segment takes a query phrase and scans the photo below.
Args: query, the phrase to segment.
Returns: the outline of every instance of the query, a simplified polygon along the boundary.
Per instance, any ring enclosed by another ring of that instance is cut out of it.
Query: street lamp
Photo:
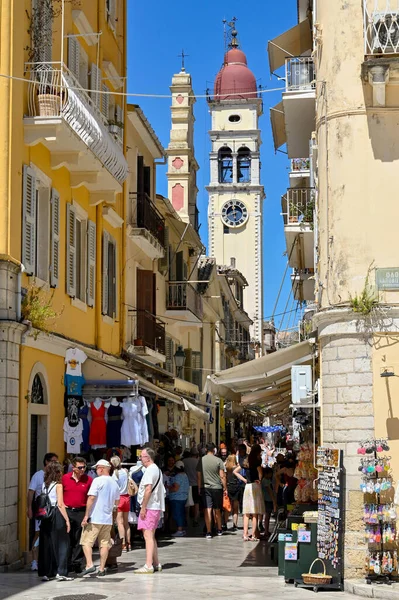
[[[185,363],[186,357],[183,347],[179,345],[174,355],[174,359],[177,371],[177,377],[181,377],[183,368]]]

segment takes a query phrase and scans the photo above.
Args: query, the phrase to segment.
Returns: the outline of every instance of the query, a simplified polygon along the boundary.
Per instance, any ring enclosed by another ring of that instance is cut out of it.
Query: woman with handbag
[[[241,475],[242,466],[237,466],[234,473],[239,479],[245,483],[243,502],[243,523],[244,527],[243,536],[243,541],[256,541],[260,539],[258,525],[258,521],[265,512],[265,507],[261,484],[263,474],[261,465],[262,461],[261,456],[262,450],[259,445],[254,445],[247,459],[244,459],[243,466],[246,470],[245,478]],[[248,536],[249,521],[252,516],[252,535]]]
[[[128,552],[131,547],[130,535],[131,535],[128,519],[130,508],[130,496],[128,492],[129,478],[128,471],[121,466],[121,460],[119,456],[113,456],[110,460],[113,470],[112,477],[116,482],[119,488],[120,494],[120,499],[117,511],[116,521],[119,535],[122,541],[122,550]]]
[[[69,536],[70,524],[63,499],[63,488],[62,484],[63,468],[59,462],[52,461],[45,467],[42,493],[38,498],[47,496],[47,503],[45,510],[41,510],[40,520],[41,520],[39,543],[38,566],[38,574],[44,582],[54,578],[60,581],[72,581],[68,574]]]

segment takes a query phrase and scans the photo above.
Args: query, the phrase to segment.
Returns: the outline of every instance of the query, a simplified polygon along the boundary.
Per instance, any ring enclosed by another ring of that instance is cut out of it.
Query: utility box
[[[295,365],[291,367],[292,404],[312,404],[313,400],[312,390],[313,392],[312,377],[312,369],[311,365],[302,365],[304,366]]]

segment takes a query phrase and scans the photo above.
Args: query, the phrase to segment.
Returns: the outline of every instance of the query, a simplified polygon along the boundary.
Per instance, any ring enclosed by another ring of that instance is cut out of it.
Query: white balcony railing
[[[122,185],[128,174],[127,162],[120,146],[108,130],[108,121],[90,97],[87,92],[82,89],[79,82],[66,66],[60,63],[33,63],[26,65],[26,70],[29,74],[31,82],[28,91],[28,105],[29,117],[40,117],[40,120],[45,119],[63,118],[117,181]]]
[[[313,229],[314,215],[314,188],[287,188],[287,194],[282,197],[282,213],[285,226],[298,224],[299,226],[310,225]]]
[[[399,0],[364,0],[364,27],[365,55],[382,54],[399,54]]]
[[[300,56],[286,59],[285,67],[286,69],[286,91],[300,91],[313,89],[315,86],[315,73],[313,59],[310,57],[304,57]]]

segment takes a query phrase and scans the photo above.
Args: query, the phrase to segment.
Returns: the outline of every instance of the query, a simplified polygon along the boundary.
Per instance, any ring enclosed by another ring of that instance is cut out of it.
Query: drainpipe
[[[16,315],[16,321],[20,323],[22,316],[21,311],[22,297],[22,293],[21,289],[22,285],[22,274],[25,270],[25,266],[21,263],[20,267],[20,271],[18,272],[17,279],[17,294]]]

